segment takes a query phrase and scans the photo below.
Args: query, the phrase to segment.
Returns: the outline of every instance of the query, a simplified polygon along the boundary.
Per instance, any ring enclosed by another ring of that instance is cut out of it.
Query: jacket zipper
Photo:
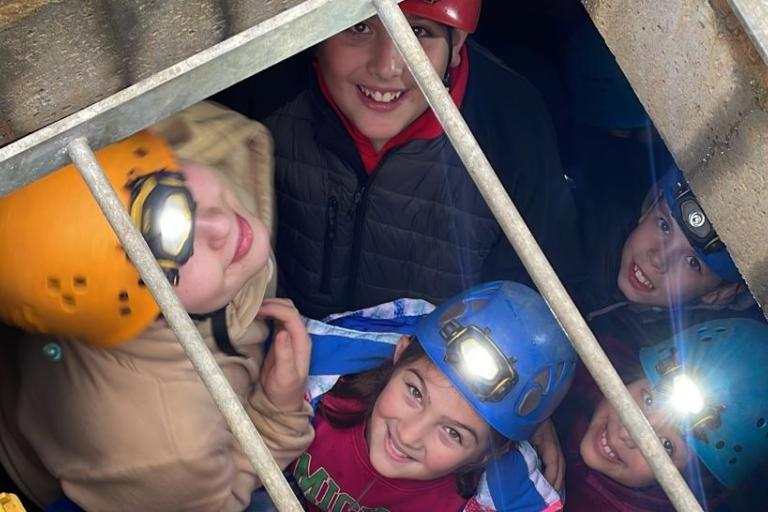
[[[332,196],[328,200],[326,210],[326,230],[323,254],[320,293],[330,293],[330,285],[331,261],[334,243],[336,237],[338,206],[338,202],[337,198]]]
[[[353,242],[351,256],[351,267],[347,283],[347,290],[346,303],[347,309],[354,309],[355,287],[359,270],[360,262],[360,253],[362,248],[361,235],[367,208],[367,196],[380,170],[388,159],[391,151],[380,160],[378,165],[371,174],[367,176],[367,180],[363,181],[353,196],[353,202],[347,215],[350,221],[356,213],[353,235]]]

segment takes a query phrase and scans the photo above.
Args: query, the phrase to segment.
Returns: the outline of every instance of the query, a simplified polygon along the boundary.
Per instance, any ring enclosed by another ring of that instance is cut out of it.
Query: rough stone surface
[[[662,3],[655,0],[583,0],[584,4],[660,133],[689,179],[692,187],[721,237],[726,243],[752,292],[765,311],[768,300],[768,240],[765,228],[768,224],[768,190],[765,185],[768,166],[768,69],[724,0],[668,0]]]
[[[35,0],[3,2],[0,8],[0,147],[81,109],[297,4],[302,0],[163,0]]]

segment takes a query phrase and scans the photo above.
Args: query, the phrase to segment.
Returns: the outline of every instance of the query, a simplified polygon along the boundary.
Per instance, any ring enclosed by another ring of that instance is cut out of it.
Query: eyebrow
[[[463,423],[454,419],[443,415],[443,417],[451,423],[469,432],[475,439],[475,443],[479,445],[480,443],[478,434],[476,433],[474,429]],[[431,401],[430,399],[428,387],[425,380],[418,371],[414,368],[408,368],[407,371],[411,372],[420,382],[422,389],[426,395],[427,402]]]

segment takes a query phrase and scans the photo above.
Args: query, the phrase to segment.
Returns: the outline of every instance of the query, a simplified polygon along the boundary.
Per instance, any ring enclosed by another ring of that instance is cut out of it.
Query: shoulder
[[[317,85],[313,84],[305,89],[290,101],[270,114],[264,121],[267,126],[272,130],[276,138],[279,138],[278,132],[282,130],[291,129],[296,129],[297,126],[306,125],[312,125],[315,120],[327,105],[327,103],[317,89]]]

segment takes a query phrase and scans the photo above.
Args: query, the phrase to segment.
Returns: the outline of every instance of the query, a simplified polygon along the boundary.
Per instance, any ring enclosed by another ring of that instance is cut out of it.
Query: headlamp
[[[441,336],[446,340],[446,354],[444,359],[457,373],[462,380],[481,401],[498,402],[508,393],[518,380],[518,376],[513,365],[516,360],[506,358],[490,336],[490,331],[481,329],[473,325],[465,327],[453,318],[443,326],[440,331]]]
[[[664,397],[664,405],[674,412],[682,428],[688,430],[697,438],[706,442],[708,437],[706,432],[720,426],[720,413],[725,407],[707,404],[704,389],[695,378],[685,373],[677,361],[676,352],[673,350],[669,357],[660,361],[656,367],[661,377],[657,387],[660,396]]]
[[[675,205],[670,205],[671,213],[692,245],[706,255],[714,253],[723,249],[724,245],[719,237],[687,184],[678,179],[672,186],[672,197]]]
[[[177,286],[179,278],[178,268],[189,260],[193,251],[194,227],[194,213],[195,205],[191,195],[184,183],[184,176],[179,172],[161,171],[138,178],[127,185],[131,189],[130,212],[133,221],[140,231],[152,252],[171,283]]]
[[[671,389],[668,399],[671,406],[681,414],[688,414],[695,415],[700,413],[704,407],[704,399],[700,389],[696,383],[686,374],[672,376]]]

